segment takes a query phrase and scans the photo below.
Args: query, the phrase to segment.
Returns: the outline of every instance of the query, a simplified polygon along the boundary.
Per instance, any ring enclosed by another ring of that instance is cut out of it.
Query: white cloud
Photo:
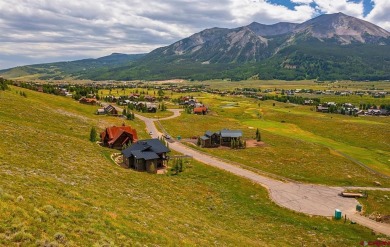
[[[64,1],[42,0],[31,0],[19,1],[16,5],[14,0],[0,0],[0,8],[2,12],[0,16],[0,55],[1,59],[0,68],[13,66],[20,60],[20,64],[45,61],[54,59],[63,60],[84,57],[96,57],[106,55],[113,52],[130,53],[143,53],[164,45],[168,45],[174,42],[206,28],[217,27],[226,27],[230,28],[249,24],[253,21],[266,24],[271,24],[282,21],[299,23],[307,20],[321,13],[343,12],[349,15],[362,18],[363,14],[363,4],[344,0],[290,0],[298,5],[293,9],[271,3],[272,0],[171,0],[114,0],[70,0]],[[373,10],[365,19],[390,30],[390,0],[372,0],[376,3]],[[311,7],[312,3],[316,4],[316,8]],[[6,60],[10,61],[8,66]]]
[[[363,1],[361,1],[357,3],[347,0],[313,0],[314,3],[318,6],[317,9],[322,12],[325,13],[335,13],[342,12],[345,14],[359,18],[362,18],[364,9]]]
[[[293,22],[302,22],[311,18],[315,14],[315,10],[308,6],[299,6],[295,7],[295,10],[291,10],[284,6],[272,4],[264,0],[255,1],[249,0],[231,0],[231,4],[230,8],[232,14],[235,18],[234,22],[240,25],[244,25],[253,21],[260,22],[264,24],[271,24],[282,21]]]
[[[313,0],[289,0],[293,3],[300,4],[309,4],[313,2]]]
[[[373,0],[374,6],[373,10],[367,15],[365,19],[368,21],[372,22],[387,30],[390,30],[390,1],[388,0]]]

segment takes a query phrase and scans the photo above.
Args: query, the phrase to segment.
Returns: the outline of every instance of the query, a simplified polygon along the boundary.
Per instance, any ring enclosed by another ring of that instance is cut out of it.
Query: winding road
[[[345,198],[337,195],[346,188],[340,187],[333,187],[295,182],[290,180],[286,182],[270,178],[229,163],[217,158],[190,148],[176,141],[172,141],[169,145],[170,148],[185,155],[191,156],[196,160],[208,165],[218,168],[248,179],[263,186],[268,189],[271,198],[276,204],[294,211],[310,215],[330,217],[334,215],[335,209],[339,209],[349,219],[367,227],[377,232],[390,236],[390,225],[371,220],[357,213],[355,209],[358,203],[356,199],[352,198]],[[155,122],[159,120],[154,118],[149,118],[136,114],[135,116],[145,122],[148,133],[150,132],[153,138],[157,138],[163,134],[156,129]],[[170,109],[174,114],[170,117],[159,119],[160,120],[171,119],[180,116],[180,109]],[[386,188],[382,190],[390,190],[390,188]],[[377,189],[375,188],[364,188],[367,189]]]

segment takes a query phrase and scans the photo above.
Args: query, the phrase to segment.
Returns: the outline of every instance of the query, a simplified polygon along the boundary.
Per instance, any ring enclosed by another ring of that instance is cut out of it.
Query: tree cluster
[[[174,163],[171,169],[171,170],[173,173],[173,175],[177,175],[185,170],[185,167],[183,159],[174,159]]]
[[[246,148],[246,141],[242,141],[241,139],[235,140],[237,139],[232,139],[231,141],[231,145],[230,143],[232,149],[239,149]]]
[[[281,95],[283,96],[275,95],[263,95],[262,98],[263,101],[268,100],[274,100],[280,102],[288,103],[299,104],[303,105],[305,102],[305,100],[311,100],[314,102],[311,104],[317,105],[320,103],[320,99],[318,98],[310,98],[298,96],[287,96]]]
[[[0,90],[7,90],[9,89],[8,85],[10,82],[10,81],[3,79],[5,78],[0,77]]]

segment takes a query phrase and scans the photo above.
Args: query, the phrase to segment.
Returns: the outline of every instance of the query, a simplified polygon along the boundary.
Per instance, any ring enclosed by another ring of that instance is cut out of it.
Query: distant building
[[[94,98],[90,98],[82,97],[79,101],[79,103],[91,105],[95,105],[99,102]]]
[[[207,107],[203,106],[199,107],[195,107],[193,110],[193,113],[196,114],[201,115],[205,115],[208,111]]]
[[[118,111],[117,110],[114,106],[110,105],[107,105],[106,107],[98,109],[96,112],[97,115],[106,115],[104,114],[116,116],[118,115]]]
[[[202,147],[210,147],[227,146],[231,146],[232,141],[240,141],[243,135],[242,131],[240,130],[232,130],[224,129],[222,130],[217,132],[207,131],[206,130],[205,135],[200,137],[201,148]]]

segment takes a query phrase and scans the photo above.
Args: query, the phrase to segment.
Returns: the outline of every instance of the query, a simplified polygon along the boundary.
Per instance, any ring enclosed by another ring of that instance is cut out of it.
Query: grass
[[[192,246],[196,245],[249,246],[311,245],[344,246],[356,245],[363,239],[376,239],[369,230],[357,225],[348,225],[322,218],[305,216],[279,207],[269,200],[266,190],[258,185],[220,170],[192,161],[188,168],[178,176],[159,176],[127,170],[113,164],[106,156],[112,151],[88,141],[90,126],[95,125],[99,127],[122,123],[121,119],[94,115],[95,107],[82,105],[67,98],[26,91],[27,99],[14,92],[21,89],[12,87],[12,91],[0,92],[0,128],[3,140],[0,144],[0,182],[0,246],[63,245],[67,246],[136,245]],[[142,137],[147,137],[142,122],[130,122]]]
[[[167,110],[166,111],[162,111],[158,110],[156,113],[152,113],[144,112],[146,113],[136,111],[135,109],[133,112],[140,115],[150,118],[156,118],[156,119],[168,117],[173,115],[173,113],[172,112]]]
[[[266,171],[301,181],[334,185],[351,185],[372,186],[374,181],[380,180],[385,187],[390,185],[389,180],[370,173],[341,154],[344,154],[369,166],[385,174],[389,174],[389,141],[390,137],[384,129],[390,127],[386,118],[357,118],[332,114],[322,114],[311,111],[309,106],[298,106],[276,102],[274,107],[272,101],[260,101],[239,97],[222,97],[209,94],[201,94],[202,100],[211,108],[211,113],[206,116],[200,116],[184,114],[179,118],[161,122],[166,130],[174,136],[180,135],[185,138],[203,135],[206,130],[219,130],[223,128],[240,129],[244,130],[244,138],[254,138],[256,127],[261,130],[263,138],[267,145],[263,147],[241,150],[201,149],[211,154],[231,160]]]
[[[359,202],[363,205],[364,213],[367,217],[368,216],[373,213],[378,213],[382,215],[390,215],[390,192],[386,191],[382,191],[377,190],[373,191],[367,191],[366,193],[368,194],[367,198],[358,198]]]

